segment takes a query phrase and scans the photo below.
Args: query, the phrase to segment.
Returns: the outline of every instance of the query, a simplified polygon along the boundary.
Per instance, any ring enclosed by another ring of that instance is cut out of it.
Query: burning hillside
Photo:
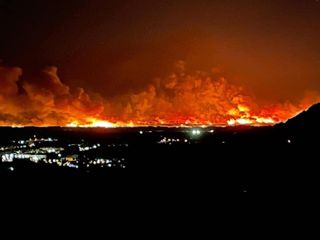
[[[244,88],[232,84],[222,77],[218,77],[216,73],[207,73],[201,72],[187,73],[184,68],[184,64],[180,62],[176,71],[167,77],[155,80],[143,90],[134,93],[118,96],[111,99],[106,96],[101,96],[89,94],[82,88],[72,88],[63,83],[58,76],[56,67],[45,68],[37,79],[24,79],[22,69],[18,68],[0,66],[0,125],[5,126],[59,126],[82,127],[105,127],[175,125],[179,126],[185,125],[270,125],[286,120],[312,104],[320,100],[317,94],[310,95],[298,104],[293,104],[289,102],[263,105],[257,104],[254,97],[247,94]]]

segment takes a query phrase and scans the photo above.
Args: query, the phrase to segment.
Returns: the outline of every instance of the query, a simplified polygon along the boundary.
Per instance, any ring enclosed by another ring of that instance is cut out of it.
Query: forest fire
[[[20,68],[0,67],[0,126],[41,126],[94,127],[112,128],[117,127],[152,126],[205,126],[220,125],[224,126],[247,125],[273,125],[281,121],[285,121],[320,100],[318,93],[310,95],[297,104],[288,102],[282,103],[260,105],[255,102],[254,97],[248,95],[244,89],[228,82],[225,78],[202,72],[187,73],[182,62],[178,69],[167,77],[155,80],[146,88],[136,92],[111,98],[89,94],[82,88],[73,89],[62,82],[57,74],[57,68],[53,67],[45,69],[39,79],[22,79],[22,72]]]
[[[266,117],[256,116],[255,115],[251,116],[249,107],[243,105],[239,105],[236,109],[232,109],[228,112],[231,116],[235,117],[228,120],[227,123],[229,126],[240,125],[272,125],[277,123],[277,120],[272,118],[271,116]]]

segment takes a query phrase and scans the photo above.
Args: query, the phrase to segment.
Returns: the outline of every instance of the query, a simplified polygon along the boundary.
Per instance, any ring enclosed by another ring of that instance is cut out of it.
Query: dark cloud
[[[39,79],[24,79],[22,83],[22,70],[19,68],[6,67],[0,66],[0,106],[1,116],[0,125],[65,125],[76,119],[80,123],[86,123],[88,116],[93,117],[98,117],[103,113],[104,109],[103,103],[98,99],[92,99],[82,88],[70,89],[67,85],[63,84],[58,76],[56,67],[48,67],[43,70]],[[19,84],[23,91],[18,90]]]

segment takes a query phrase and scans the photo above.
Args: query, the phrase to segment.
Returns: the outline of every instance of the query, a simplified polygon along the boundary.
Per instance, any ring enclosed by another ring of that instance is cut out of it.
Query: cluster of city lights
[[[84,155],[87,152],[94,151],[101,147],[101,143],[85,143],[83,139],[80,143],[64,144],[60,143],[58,139],[46,138],[39,138],[35,137],[25,140],[15,140],[0,147],[0,159],[2,163],[18,163],[25,160],[38,164],[44,164],[77,169],[80,168],[87,168],[89,169],[97,166],[109,168],[126,168],[126,159],[124,158],[91,157]],[[109,144],[104,147],[107,149],[111,147],[128,147],[128,144]],[[14,172],[15,167],[11,166],[7,169]],[[71,148],[76,153],[70,154],[70,153]],[[52,147],[53,141],[56,146]],[[66,145],[63,148],[62,145]]]

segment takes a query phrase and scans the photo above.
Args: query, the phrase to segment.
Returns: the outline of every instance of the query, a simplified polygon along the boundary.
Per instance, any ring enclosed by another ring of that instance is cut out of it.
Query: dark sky
[[[247,86],[260,98],[292,99],[307,90],[320,90],[320,1],[313,0],[161,0],[55,0],[0,0],[0,58],[5,64],[22,67],[28,76],[48,65],[57,66],[63,81],[76,86],[82,86],[105,96],[115,95],[144,86],[155,77],[167,74],[176,60],[185,60],[190,69],[208,70],[213,67],[220,66],[228,77],[234,82]]]

